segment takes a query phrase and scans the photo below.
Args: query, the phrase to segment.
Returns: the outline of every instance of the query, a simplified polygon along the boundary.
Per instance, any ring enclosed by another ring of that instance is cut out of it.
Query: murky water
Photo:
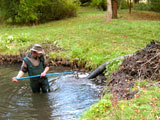
[[[84,78],[88,75],[84,73],[78,73],[78,79],[76,74],[72,74],[60,76],[55,76],[49,77],[49,81],[51,89],[51,92],[46,94],[34,94],[32,93],[29,85],[29,81],[28,79],[22,80],[17,83],[13,83],[11,80],[12,77],[17,75],[20,66],[18,65],[14,66],[0,66],[0,120],[75,120],[79,118],[85,110],[89,108],[93,103],[97,102],[98,99],[100,94],[100,90],[102,89],[102,85],[97,85],[88,80]],[[50,71],[51,72],[63,72],[70,71],[65,68],[61,68],[57,67]]]

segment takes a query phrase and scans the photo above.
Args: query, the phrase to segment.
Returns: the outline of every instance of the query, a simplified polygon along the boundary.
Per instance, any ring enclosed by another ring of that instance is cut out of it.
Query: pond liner
[[[112,61],[126,58],[127,57],[134,55],[132,54],[128,54],[130,55],[126,55],[117,57],[105,62],[105,63],[101,65],[97,68],[85,78],[87,79],[91,79],[95,78],[99,75],[103,73],[103,72],[106,68],[106,64],[107,65]]]

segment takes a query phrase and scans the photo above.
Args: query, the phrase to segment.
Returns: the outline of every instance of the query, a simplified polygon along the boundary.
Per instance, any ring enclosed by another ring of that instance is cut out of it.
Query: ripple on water
[[[99,85],[96,85],[90,81],[85,79],[85,78],[88,74],[84,73],[80,73],[61,76],[53,76],[49,78],[49,82],[51,87],[52,92],[51,92],[47,94],[32,94],[31,90],[29,86],[29,80],[23,80],[16,83],[11,82],[11,78],[16,75],[19,69],[18,68],[15,72],[15,68],[10,67],[8,68],[5,67],[0,69],[1,82],[0,85],[1,90],[0,93],[0,120],[2,119],[21,120],[21,119],[42,120],[52,119],[57,120],[74,120],[78,118],[82,113],[85,110],[89,108],[89,106],[96,102],[98,100],[100,91],[103,87]]]

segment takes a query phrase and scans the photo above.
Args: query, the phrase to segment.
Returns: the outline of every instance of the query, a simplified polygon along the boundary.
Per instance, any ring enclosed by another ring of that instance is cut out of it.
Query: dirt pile
[[[124,60],[122,64],[117,71],[113,73],[111,79],[108,84],[108,85],[112,86],[111,92],[115,95],[116,99],[130,99],[139,91],[136,91],[130,92],[130,88],[134,85],[134,82],[138,79],[142,79],[156,80],[160,80],[160,42],[156,41],[153,41],[149,44],[143,49],[133,54],[133,56],[128,57]]]

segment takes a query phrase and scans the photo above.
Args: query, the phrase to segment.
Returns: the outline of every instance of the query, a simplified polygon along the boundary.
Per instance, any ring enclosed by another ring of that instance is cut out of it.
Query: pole
[[[61,73],[51,73],[45,75],[47,76],[58,75],[71,74],[74,72],[63,72]],[[20,78],[17,78],[17,80],[28,79],[38,77],[42,76],[40,75],[35,75],[33,76],[24,77]]]

